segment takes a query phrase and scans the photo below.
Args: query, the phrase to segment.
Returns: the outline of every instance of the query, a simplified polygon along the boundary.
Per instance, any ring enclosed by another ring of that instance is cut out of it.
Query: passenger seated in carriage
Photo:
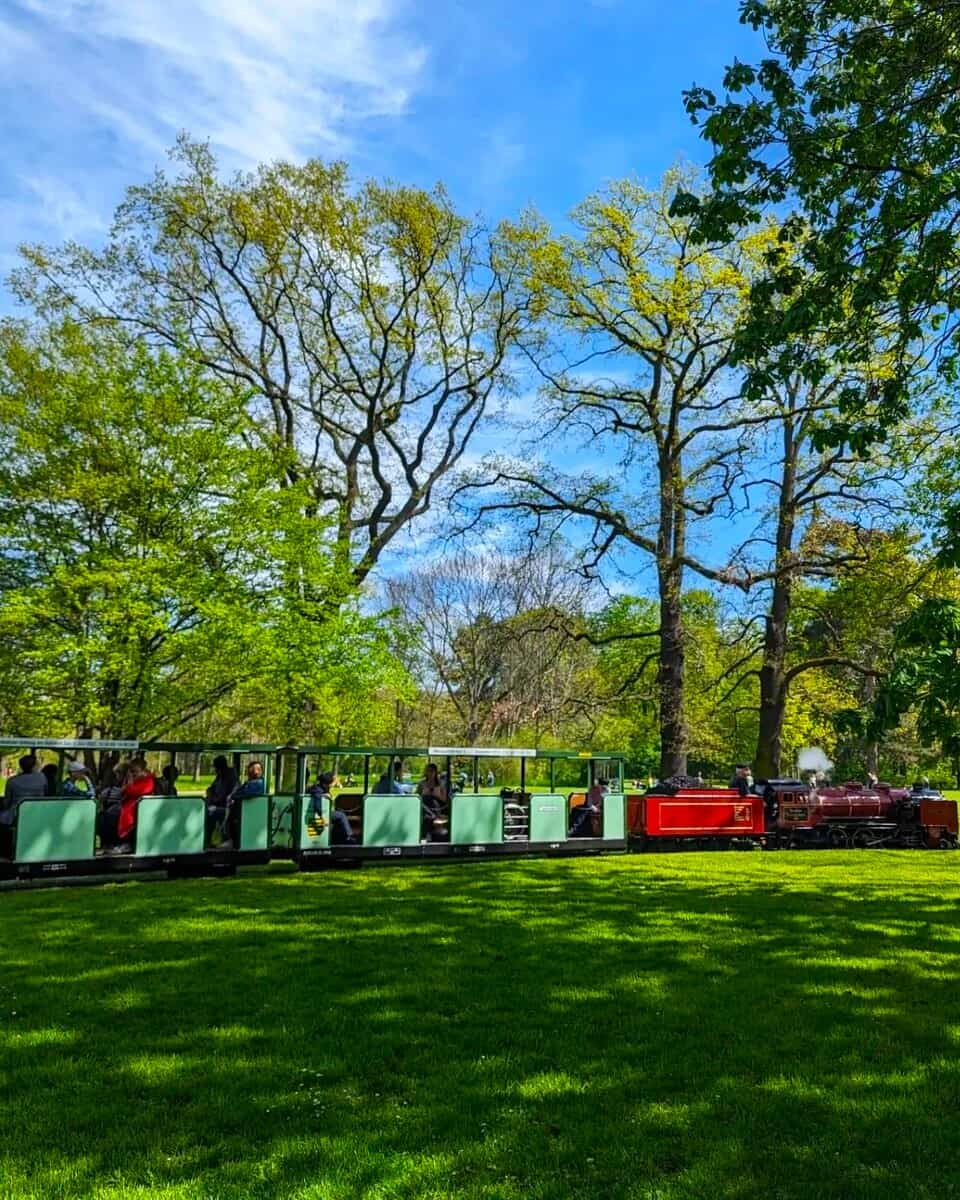
[[[121,787],[108,789],[108,800],[111,792],[120,794],[116,802],[111,799],[106,808],[98,815],[97,829],[104,852],[110,854],[132,854],[135,838],[137,809],[141,798],[155,793],[155,780],[144,759],[136,758],[130,762],[125,781]]]
[[[222,804],[208,804],[206,830],[206,843],[210,847],[214,830],[219,827],[223,835],[219,849],[230,850],[240,846],[240,826],[243,800],[265,795],[265,782],[263,778],[263,765],[258,761],[251,761],[247,768],[247,780],[241,785],[235,787]]]
[[[356,840],[353,834],[349,819],[346,813],[334,808],[331,792],[334,776],[332,772],[320,772],[317,777],[316,782],[307,789],[311,800],[311,822],[316,834],[322,832],[324,800],[329,802],[330,843],[335,845],[354,844]]]
[[[16,822],[20,802],[25,799],[39,798],[45,795],[46,781],[44,775],[36,770],[37,760],[34,755],[26,755],[19,759],[20,774],[7,778],[5,792],[0,798],[0,857],[13,858],[13,827]]]
[[[389,768],[383,772],[374,786],[371,794],[388,795],[392,794],[397,795],[409,794],[412,788],[402,782],[402,762],[398,760],[393,763],[392,772]]]
[[[67,769],[67,778],[59,788],[60,794],[65,797],[80,799],[95,799],[95,788],[91,777],[84,763],[76,760],[69,763]]]
[[[218,755],[213,759],[214,775],[213,781],[206,791],[206,798],[209,805],[225,806],[239,783],[237,774],[224,755]]]
[[[608,794],[609,788],[606,779],[598,779],[594,783],[582,804],[575,806],[571,811],[570,837],[600,837],[600,819],[602,812],[603,798]]]
[[[171,797],[178,797],[178,790],[176,784],[180,774],[179,768],[171,764],[168,764],[163,767],[160,779],[156,781],[156,793]]]
[[[423,779],[417,784],[416,790],[421,800],[422,828],[422,836],[426,841],[446,841],[449,836],[449,825],[447,807],[447,790],[435,764],[427,763]]]

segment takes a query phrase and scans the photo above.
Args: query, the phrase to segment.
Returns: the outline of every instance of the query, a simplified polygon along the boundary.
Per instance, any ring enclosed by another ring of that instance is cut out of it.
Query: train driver
[[[753,785],[753,780],[750,768],[748,764],[737,764],[734,775],[731,780],[730,787],[738,792],[740,796],[745,797],[752,791]]]

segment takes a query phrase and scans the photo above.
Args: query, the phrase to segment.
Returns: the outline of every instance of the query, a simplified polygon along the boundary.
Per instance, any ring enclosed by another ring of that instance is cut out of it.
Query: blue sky
[[[762,50],[755,35],[738,24],[738,0],[335,0],[0,0],[0,206],[0,279],[12,268],[19,242],[101,241],[126,187],[147,177],[164,159],[180,129],[213,143],[225,168],[248,167],[269,158],[344,157],[358,176],[383,176],[420,185],[445,180],[458,206],[494,221],[532,203],[554,220],[606,180],[634,172],[651,183],[680,156],[702,162],[704,147],[683,110],[681,92],[693,82],[716,84],[733,57],[756,58]],[[493,425],[476,441],[471,458],[502,447],[503,434]],[[12,310],[12,297],[0,286],[0,313]],[[630,561],[642,577],[650,564]]]
[[[358,172],[422,184],[444,178],[459,204],[495,219],[532,202],[554,218],[607,178],[634,172],[652,180],[680,154],[700,160],[704,152],[682,108],[681,91],[693,81],[714,83],[733,56],[756,57],[757,39],[738,25],[735,0],[377,0],[0,0],[0,198],[5,218],[0,229],[0,273],[7,274],[20,241],[99,240],[124,189],[161,164],[179,129],[212,141],[230,167],[274,157],[345,156]]]

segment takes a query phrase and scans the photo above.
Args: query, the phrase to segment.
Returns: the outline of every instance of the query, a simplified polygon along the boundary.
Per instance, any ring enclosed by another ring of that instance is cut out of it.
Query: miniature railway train
[[[624,755],[469,747],[360,748],[117,742],[65,739],[0,738],[1,753],[54,753],[60,762],[52,777],[62,780],[65,755],[83,756],[93,776],[108,774],[124,755],[148,756],[174,767],[188,755],[223,755],[237,778],[243,766],[255,761],[262,767],[263,793],[237,799],[236,839],[211,846],[208,796],[201,794],[145,794],[137,800],[135,825],[124,853],[106,853],[98,844],[98,817],[104,801],[71,795],[34,796],[0,807],[7,837],[0,844],[0,880],[166,871],[168,875],[232,875],[238,867],[286,858],[303,870],[363,863],[527,855],[575,855],[647,850],[905,848],[956,849],[958,844],[958,803],[931,789],[898,789],[885,784],[814,787],[795,780],[766,780],[747,793],[681,779],[641,791],[624,787]],[[398,765],[418,759],[441,765],[452,792],[439,812],[396,778]],[[356,781],[350,776],[335,796],[309,787],[310,767],[362,762]],[[519,780],[510,786],[480,791],[485,763],[501,767],[506,760]],[[555,786],[558,767],[568,777],[575,768],[583,789],[568,792]],[[379,762],[387,767],[374,785],[373,778]]]

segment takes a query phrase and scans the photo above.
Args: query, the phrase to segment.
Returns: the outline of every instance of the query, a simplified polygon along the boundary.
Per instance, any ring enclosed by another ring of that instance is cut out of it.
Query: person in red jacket
[[[126,782],[121,789],[119,806],[113,806],[101,814],[100,834],[102,847],[110,854],[128,854],[132,852],[135,833],[137,807],[141,798],[155,793],[155,780],[144,759],[133,759],[130,764]]]

